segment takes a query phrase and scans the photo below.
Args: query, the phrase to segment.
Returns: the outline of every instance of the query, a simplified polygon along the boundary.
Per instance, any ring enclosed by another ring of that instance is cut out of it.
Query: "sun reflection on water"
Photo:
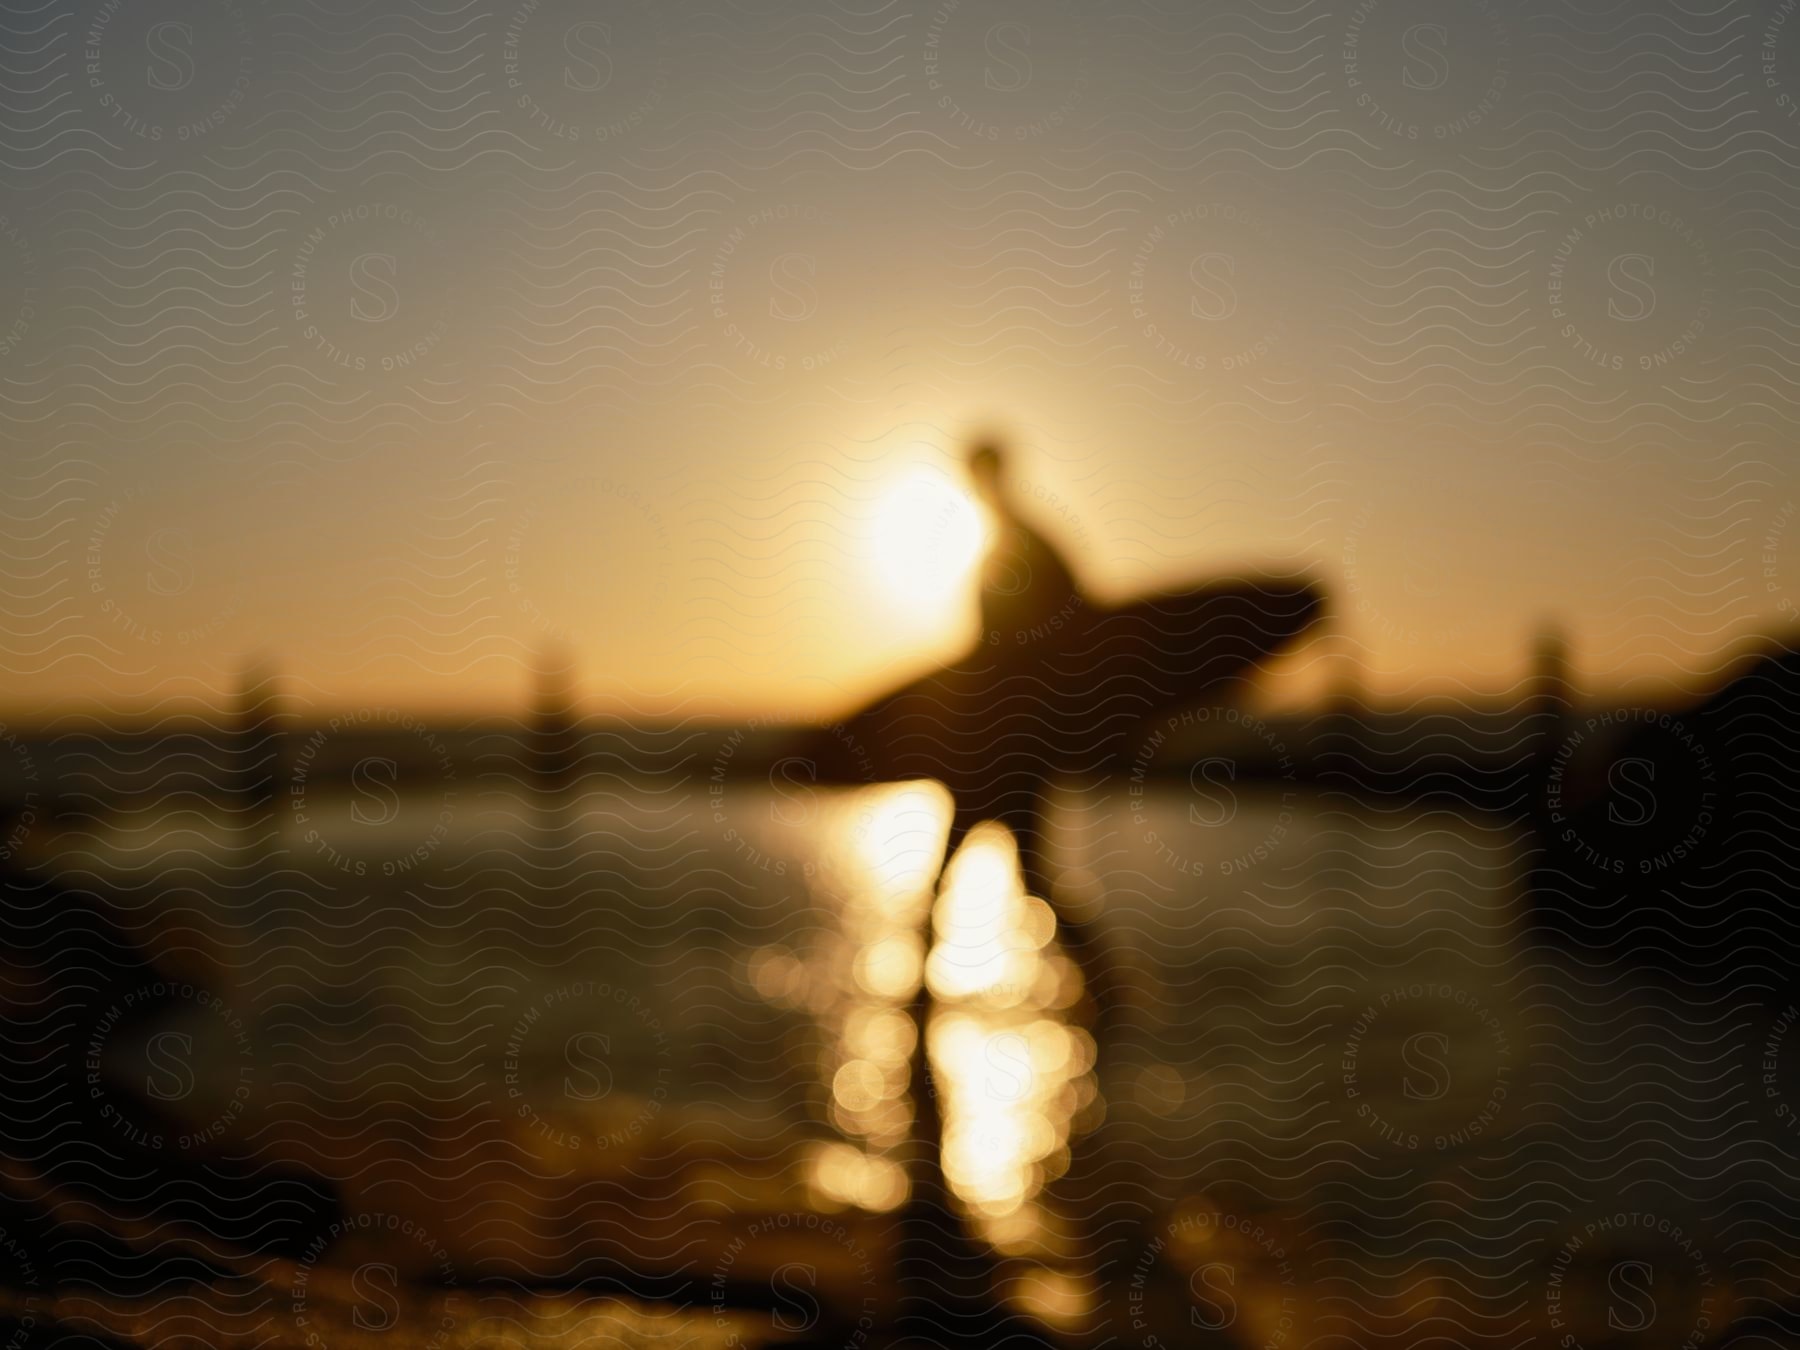
[[[803,1169],[809,1192],[820,1208],[894,1211],[910,1193],[901,1158],[913,1132],[912,1067],[918,1048],[913,1006],[923,986],[930,999],[925,1045],[939,1089],[944,1179],[981,1237],[1009,1255],[1057,1256],[1059,1226],[1041,1203],[1044,1187],[1068,1169],[1073,1123],[1096,1107],[1094,1042],[1068,1015],[1083,991],[1078,967],[1057,946],[1055,913],[1044,899],[1026,894],[1013,835],[996,822],[976,827],[946,866],[942,863],[953,803],[940,785],[918,782],[880,786],[835,796],[821,807],[819,864],[810,874],[815,896],[837,919],[803,951],[768,946],[751,955],[748,977],[764,999],[808,1012],[827,1033],[817,1073],[827,1088],[826,1111],[841,1140],[812,1145]],[[1060,1306],[1070,1297],[1061,1285],[1038,1283],[1032,1299]]]
[[[934,1004],[927,1031],[927,1049],[942,1096],[944,1172],[953,1193],[966,1205],[981,1235],[1005,1252],[1047,1252],[1052,1228],[1038,1202],[1045,1185],[1067,1170],[1072,1122],[1094,1100],[1094,1043],[1085,1031],[1070,1025],[1066,1013],[1082,992],[1075,965],[1056,949],[1054,913],[1043,899],[1025,894],[1014,839],[1001,825],[978,825],[946,868],[933,914],[933,941],[924,976]]]
[[[814,1203],[827,1210],[850,1207],[885,1213],[902,1206],[910,1192],[899,1154],[911,1136],[914,1114],[908,1090],[917,1037],[908,1010],[921,985],[925,957],[923,932],[950,819],[948,795],[938,785],[923,782],[889,785],[837,796],[825,804],[820,822],[823,851],[811,880],[816,897],[838,916],[834,930],[818,935],[805,953],[767,947],[751,958],[751,979],[764,998],[811,1012],[828,1034],[818,1075],[829,1088],[828,1118],[846,1141],[815,1144],[805,1163],[805,1180]]]

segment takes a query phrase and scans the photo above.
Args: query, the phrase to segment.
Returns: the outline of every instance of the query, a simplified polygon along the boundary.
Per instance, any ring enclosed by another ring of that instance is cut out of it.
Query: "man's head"
[[[975,488],[985,500],[992,501],[1000,497],[1004,464],[1003,453],[998,444],[992,441],[981,441],[971,451],[968,461],[968,469]]]

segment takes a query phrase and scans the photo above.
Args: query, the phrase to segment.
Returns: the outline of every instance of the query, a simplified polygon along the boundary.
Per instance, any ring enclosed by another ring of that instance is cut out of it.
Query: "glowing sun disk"
[[[943,477],[922,472],[898,482],[878,503],[870,539],[874,566],[885,593],[904,604],[921,609],[936,608],[960,591],[982,553],[986,531],[980,510],[966,493]]]

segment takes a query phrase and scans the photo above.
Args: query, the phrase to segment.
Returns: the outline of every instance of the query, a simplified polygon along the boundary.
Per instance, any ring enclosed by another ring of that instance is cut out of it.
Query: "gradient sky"
[[[1791,621],[1800,598],[1795,317],[1800,317],[1800,19],[1786,3],[1675,6],[1398,0],[1216,5],[989,0],[841,4],[523,0],[383,6],[60,1],[1,15],[0,442],[7,488],[6,702],[144,705],[224,691],[248,653],[269,651],[307,702],[516,706],[535,650],[572,647],[593,707],[637,711],[831,711],[956,649],[973,630],[968,598],[909,605],[882,576],[876,525],[920,473],[951,486],[969,434],[1004,433],[1038,521],[1103,597],[1246,565],[1312,566],[1334,583],[1343,637],[1383,692],[1510,686],[1544,617],[1566,624],[1583,682],[1604,690],[1715,672],[1734,642]]]

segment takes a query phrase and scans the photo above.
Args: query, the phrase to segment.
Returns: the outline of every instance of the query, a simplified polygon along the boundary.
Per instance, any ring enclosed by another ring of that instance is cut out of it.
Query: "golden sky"
[[[414,7],[338,39],[269,13],[151,33],[138,13],[52,26],[51,46],[98,45],[96,84],[21,88],[11,146],[0,435],[9,492],[8,703],[149,704],[228,690],[247,655],[267,651],[306,701],[516,706],[544,643],[567,644],[592,707],[634,712],[832,710],[956,651],[972,632],[971,598],[925,533],[914,542],[915,584],[895,528],[924,492],[955,493],[969,436],[1003,434],[1026,505],[1098,595],[1113,599],[1243,566],[1312,567],[1336,593],[1339,634],[1377,690],[1506,689],[1543,620],[1566,624],[1581,678],[1595,689],[1715,672],[1732,643],[1792,619],[1800,578],[1787,523],[1800,488],[1785,319],[1795,311],[1783,213],[1795,130],[1771,101],[1754,33],[1724,34],[1722,86],[1693,45],[1633,48],[1611,100],[1582,85],[1556,54],[1605,35],[1521,22],[1474,0],[1209,10],[949,2],[900,13],[750,6],[724,13],[676,5]]]

